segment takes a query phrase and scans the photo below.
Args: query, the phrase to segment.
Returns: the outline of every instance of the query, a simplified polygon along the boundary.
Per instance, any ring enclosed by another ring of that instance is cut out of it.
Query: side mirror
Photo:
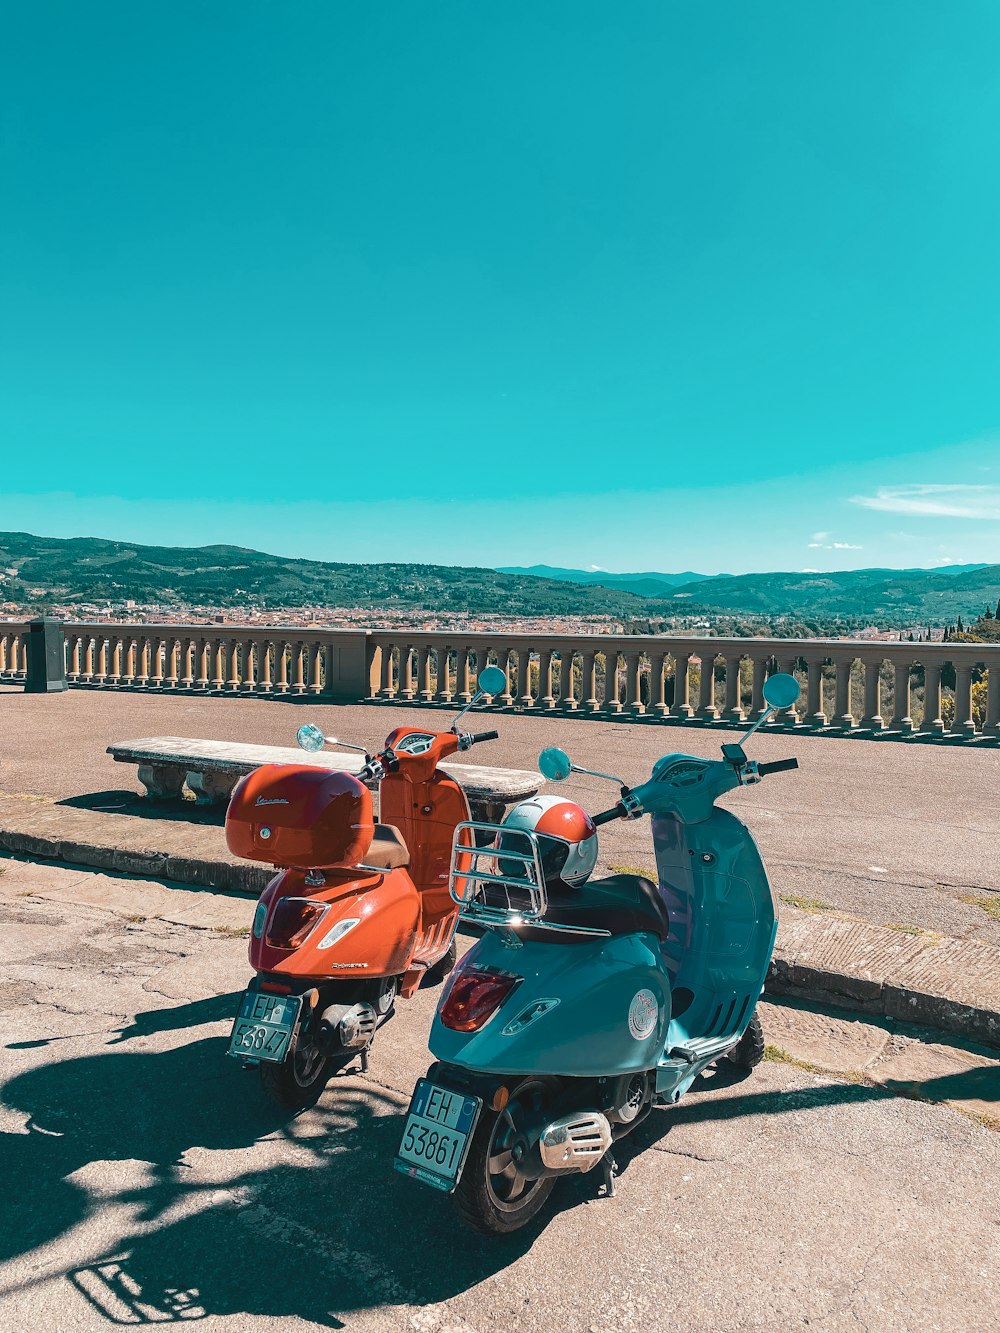
[[[563,781],[570,776],[572,769],[572,764],[566,752],[556,747],[548,747],[540,753],[538,761],[539,770],[546,779],[554,781]]]
[[[766,702],[771,708],[780,709],[788,708],[796,702],[801,692],[799,684],[791,674],[785,673],[776,673],[766,680],[763,687],[763,696]]]
[[[297,730],[296,737],[297,743],[300,748],[308,752],[314,753],[323,749],[328,739],[334,742],[336,738],[327,738],[320,728],[314,724],[305,724]]]
[[[488,665],[478,674],[477,687],[482,693],[494,696],[506,689],[507,683],[506,673],[499,667],[494,665]]]

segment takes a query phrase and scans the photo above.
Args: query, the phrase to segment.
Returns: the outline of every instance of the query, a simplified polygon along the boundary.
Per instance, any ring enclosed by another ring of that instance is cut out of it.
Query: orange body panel
[[[303,766],[261,768],[237,786],[226,822],[231,849],[250,859],[271,860],[280,831],[285,869],[270,882],[260,899],[267,915],[261,923],[259,911],[248,959],[256,971],[300,980],[360,980],[401,975],[403,995],[414,992],[424,968],[431,965],[448,950],[458,910],[449,893],[451,850],[456,826],[471,817],[462,786],[436,768],[439,761],[458,750],[458,738],[452,733],[431,733],[419,728],[404,727],[395,729],[386,740],[387,753],[410,735],[434,736],[425,754],[397,753],[380,785],[380,822],[396,825],[410,850],[410,868],[367,872],[357,865],[371,841],[367,829],[370,807],[349,799],[352,779]],[[277,948],[266,940],[277,901],[286,898],[307,898],[326,910],[295,948]],[[318,947],[337,922],[357,918],[358,922],[330,947]],[[349,855],[347,864],[315,858],[342,846]],[[322,884],[307,882],[307,870],[325,866]],[[265,811],[271,836],[262,844],[258,826]],[[315,831],[296,830],[299,818]],[[288,802],[270,804],[282,796]]]

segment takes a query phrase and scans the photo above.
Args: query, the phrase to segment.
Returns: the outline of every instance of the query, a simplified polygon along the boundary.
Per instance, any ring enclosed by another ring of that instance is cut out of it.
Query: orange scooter
[[[507,686],[504,672],[488,666],[479,675],[477,693],[443,734],[407,726],[393,729],[378,756],[367,755],[358,776],[307,765],[265,765],[241,780],[234,790],[225,819],[228,848],[241,858],[272,863],[278,871],[260,896],[253,922],[248,958],[256,974],[244,994],[230,1039],[229,1054],[259,1068],[264,1089],[281,1104],[297,1110],[315,1102],[332,1073],[359,1057],[364,1071],[376,1029],[391,1016],[397,996],[408,998],[421,986],[442,981],[454,967],[458,908],[448,889],[455,827],[471,818],[462,786],[437,767],[448,756],[499,736],[495,730],[472,735],[458,730],[462,715],[484,696],[498,694]],[[332,741],[313,725],[298,729],[299,745],[315,752]],[[380,822],[374,822],[372,798],[365,781],[379,782]]]

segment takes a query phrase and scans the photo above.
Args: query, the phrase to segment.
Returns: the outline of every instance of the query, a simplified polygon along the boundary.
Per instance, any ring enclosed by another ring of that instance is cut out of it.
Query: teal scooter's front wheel
[[[483,1110],[454,1199],[457,1212],[466,1225],[486,1235],[508,1234],[526,1225],[543,1207],[556,1183],[555,1177],[532,1177],[522,1169],[529,1161],[538,1161],[533,1147],[547,1119],[560,1083],[555,1078],[531,1077],[515,1086],[503,1111]]]

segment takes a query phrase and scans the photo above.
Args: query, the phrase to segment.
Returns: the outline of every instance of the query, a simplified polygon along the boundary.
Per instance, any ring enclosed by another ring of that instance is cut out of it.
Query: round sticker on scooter
[[[638,1041],[649,1037],[656,1027],[658,1016],[658,1003],[654,994],[648,988],[637,992],[632,1001],[629,1009],[628,1022],[630,1033]]]

